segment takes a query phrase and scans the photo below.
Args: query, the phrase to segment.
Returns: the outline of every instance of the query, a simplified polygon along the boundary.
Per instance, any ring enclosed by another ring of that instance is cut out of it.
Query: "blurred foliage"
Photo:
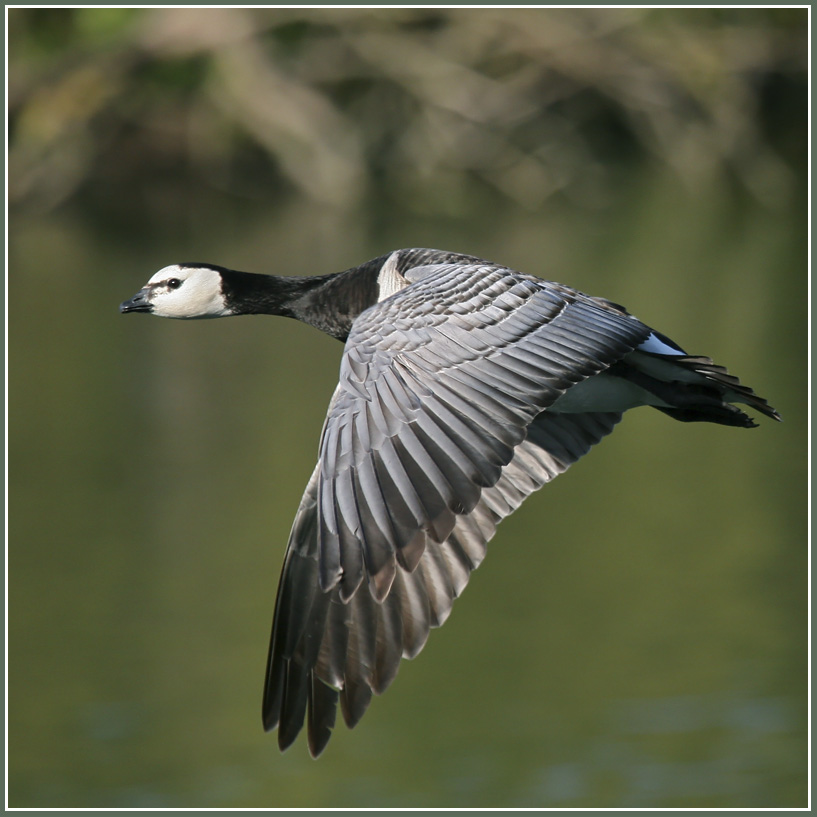
[[[41,212],[81,194],[100,210],[147,202],[147,189],[194,181],[240,199],[274,201],[295,192],[327,205],[347,208],[383,195],[421,213],[461,213],[482,190],[533,210],[557,193],[586,207],[609,204],[618,181],[634,164],[651,158],[672,167],[690,185],[724,174],[769,207],[789,203],[806,163],[807,9],[611,9],[55,8],[15,8],[8,10],[9,196],[11,206]]]

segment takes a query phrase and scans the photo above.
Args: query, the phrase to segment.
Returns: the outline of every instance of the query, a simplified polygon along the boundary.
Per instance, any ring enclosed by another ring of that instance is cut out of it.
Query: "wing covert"
[[[321,588],[326,592],[340,582],[342,598],[349,600],[365,578],[374,597],[381,602],[388,594],[399,567],[410,570],[418,563],[426,537],[442,544],[453,530],[457,516],[472,512],[484,489],[495,484],[533,419],[574,384],[611,366],[643,341],[651,330],[629,315],[568,288],[490,265],[424,267],[415,283],[362,313],[354,325],[342,359],[339,388],[332,402],[321,441],[318,533]],[[439,304],[456,304],[456,310],[441,309]]]

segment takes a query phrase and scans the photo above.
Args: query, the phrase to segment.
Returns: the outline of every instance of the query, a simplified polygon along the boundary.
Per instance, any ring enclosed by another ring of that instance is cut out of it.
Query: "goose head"
[[[223,289],[222,270],[199,264],[178,264],[167,266],[155,273],[141,290],[120,305],[120,313],[145,312],[161,317],[181,319],[215,318],[232,314],[232,310],[228,307]]]

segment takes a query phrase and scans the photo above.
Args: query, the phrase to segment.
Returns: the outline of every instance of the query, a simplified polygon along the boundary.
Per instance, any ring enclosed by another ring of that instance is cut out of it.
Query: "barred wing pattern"
[[[293,525],[277,598],[264,695],[264,727],[278,729],[281,749],[292,744],[306,719],[310,752],[317,757],[330,737],[338,701],[348,726],[356,725],[374,693],[381,693],[395,677],[401,657],[413,657],[422,649],[430,628],[442,624],[474,568],[480,563],[497,524],[533,492],[581,457],[620,420],[619,413],[558,414],[545,411],[571,386],[609,367],[644,341],[651,330],[622,310],[564,287],[489,264],[422,267],[405,273],[412,284],[362,313],[354,324],[342,359],[340,382],[331,403],[321,441],[319,458]]]

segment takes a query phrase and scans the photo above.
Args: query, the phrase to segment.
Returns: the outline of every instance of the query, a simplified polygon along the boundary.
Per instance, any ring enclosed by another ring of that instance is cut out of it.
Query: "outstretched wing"
[[[412,270],[416,282],[363,313],[355,323],[343,357],[339,386],[332,400],[322,436],[319,461],[303,499],[292,530],[276,605],[264,701],[265,728],[278,727],[282,749],[293,742],[308,712],[309,749],[317,756],[329,739],[339,699],[348,725],[358,722],[374,692],[383,692],[395,675],[401,658],[418,654],[431,627],[441,625],[480,559],[498,521],[513,511],[526,496],[565,469],[612,429],[620,414],[558,414],[545,411],[567,388],[611,366],[645,339],[650,330],[622,310],[563,287],[489,265],[459,265]]]

